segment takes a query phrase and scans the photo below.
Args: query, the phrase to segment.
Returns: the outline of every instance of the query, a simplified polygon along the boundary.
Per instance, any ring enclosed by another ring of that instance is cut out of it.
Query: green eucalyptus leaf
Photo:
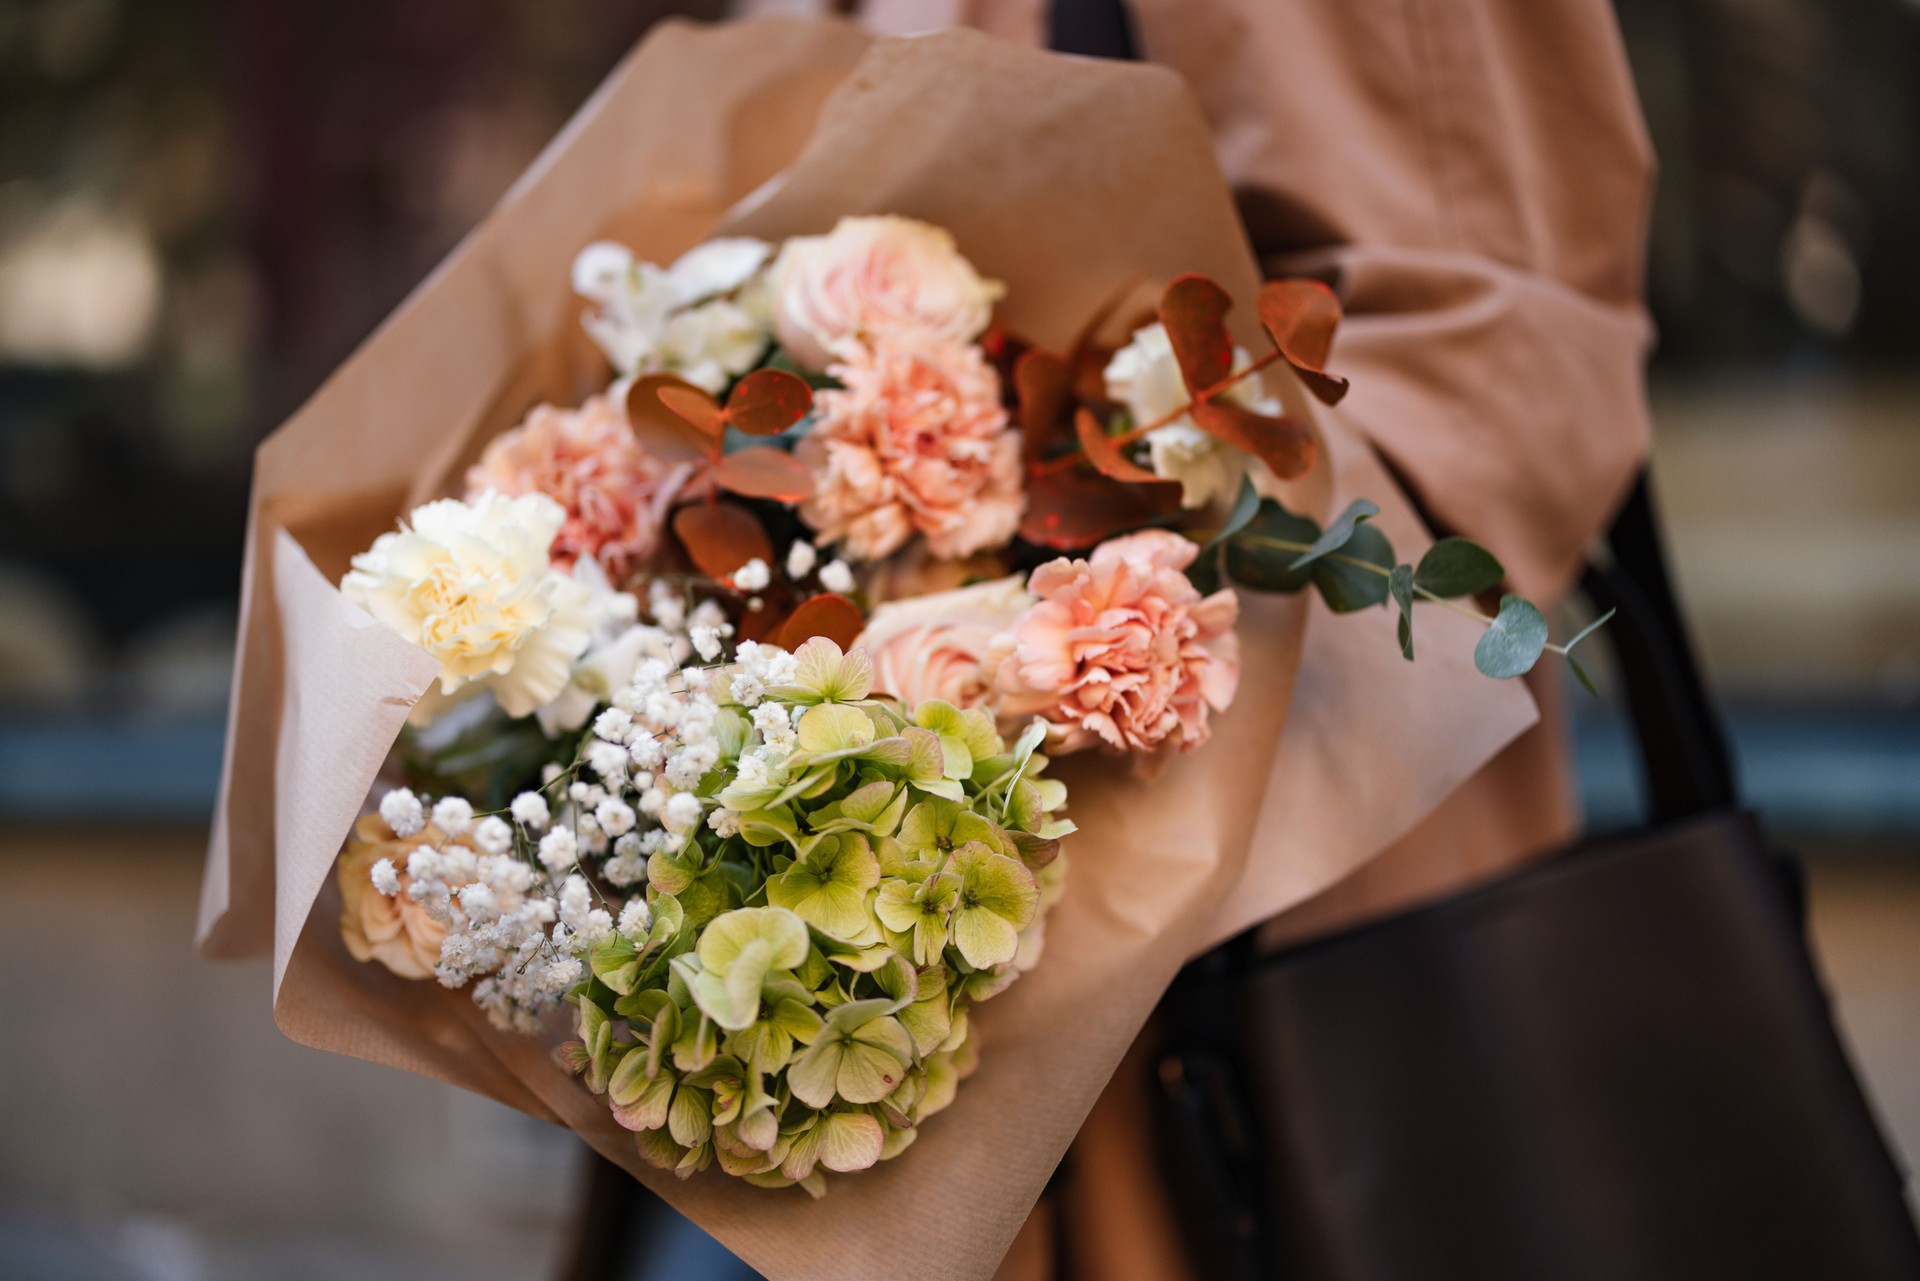
[[[1290,568],[1297,571],[1346,546],[1363,521],[1379,514],[1379,507],[1369,499],[1354,499],[1314,542],[1308,550],[1291,563]]]
[[[1221,529],[1203,545],[1203,551],[1210,550],[1224,542],[1247,527],[1259,512],[1261,500],[1250,475],[1244,475],[1233,505],[1229,512]]]
[[[1272,499],[1261,500],[1254,518],[1224,544],[1226,573],[1234,582],[1256,590],[1291,593],[1304,589],[1313,579],[1310,570],[1296,570],[1291,567],[1304,548],[1310,547],[1322,532],[1312,519],[1292,513]]]
[[[1509,593],[1502,598],[1498,614],[1476,646],[1474,655],[1476,665],[1483,674],[1498,679],[1513,678],[1524,674],[1536,664],[1548,640],[1548,625],[1543,615],[1532,603],[1517,595]]]
[[[1340,550],[1317,561],[1311,567],[1312,581],[1329,607],[1336,613],[1352,612],[1382,604],[1389,596],[1388,578],[1395,561],[1393,549],[1385,534],[1373,525],[1359,525]],[[1377,567],[1376,571],[1354,561]]]
[[[1398,636],[1404,658],[1411,662],[1414,658],[1412,623],[1412,586],[1414,571],[1412,566],[1402,563],[1394,567],[1389,576],[1388,582],[1389,592],[1399,609]]]
[[[1450,599],[1481,594],[1497,586],[1505,576],[1504,568],[1492,554],[1476,543],[1462,537],[1449,537],[1436,542],[1422,557],[1414,574],[1414,585],[1441,598]]]

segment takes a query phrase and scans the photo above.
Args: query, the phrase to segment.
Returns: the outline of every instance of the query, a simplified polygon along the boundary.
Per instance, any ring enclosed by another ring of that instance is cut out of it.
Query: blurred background
[[[0,0],[0,908],[0,1009],[0,1274],[10,1278],[533,1277],[553,1272],[570,1226],[580,1156],[570,1137],[485,1102],[399,1073],[296,1048],[272,1027],[267,966],[200,964],[190,945],[207,818],[217,781],[251,450],[474,224],[637,37],[666,11],[721,17],[725,3],[565,0]],[[1887,1124],[1910,1159],[1920,1158],[1920,238],[1920,0],[1621,0],[1619,11],[1662,170],[1648,272],[1661,343],[1653,368],[1658,473],[1678,574],[1702,650],[1728,710],[1748,794],[1809,862],[1814,934],[1847,1036]],[[1626,734],[1612,704],[1575,700],[1583,795],[1596,824],[1630,822],[1640,804]],[[677,1231],[649,1276],[729,1275],[697,1233]]]

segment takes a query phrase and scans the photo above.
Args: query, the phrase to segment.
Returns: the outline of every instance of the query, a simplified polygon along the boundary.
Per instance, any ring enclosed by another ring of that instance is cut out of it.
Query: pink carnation
[[[817,490],[799,512],[823,542],[838,543],[852,560],[874,560],[891,554],[918,532],[936,557],[957,558],[1006,544],[1015,535],[1025,506],[1018,434],[1009,428],[996,374],[975,347],[912,332],[841,348],[842,361],[829,369],[845,389],[819,392],[815,399],[817,422],[796,452],[813,473]]]
[[[523,424],[495,438],[467,474],[468,502],[490,489],[511,497],[538,491],[554,499],[566,510],[565,520],[549,551],[553,560],[564,567],[583,555],[597,558],[615,583],[646,564],[657,548],[666,511],[688,476],[689,467],[669,464],[649,454],[638,442],[622,410],[598,395],[575,411],[544,404],[533,409]]]
[[[1051,724],[1060,751],[1078,750],[1102,742],[1123,750],[1149,752],[1170,741],[1189,751],[1207,740],[1209,710],[1225,710],[1238,685],[1237,597],[1228,589],[1203,598],[1182,572],[1196,556],[1196,545],[1169,531],[1149,530],[1106,541],[1086,560],[1057,559],[1033,571],[1028,588],[1041,599],[995,645],[1002,720],[1024,720],[1038,714]]]

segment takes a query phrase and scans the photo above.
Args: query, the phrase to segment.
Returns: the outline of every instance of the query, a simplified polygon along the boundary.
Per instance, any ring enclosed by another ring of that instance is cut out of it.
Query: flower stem
[[[1152,422],[1136,426],[1113,438],[1114,448],[1124,448],[1137,442],[1152,432],[1169,425],[1190,414],[1197,402],[1211,400],[1245,379],[1275,363],[1283,357],[1277,349],[1254,360],[1242,370],[1231,374]],[[1031,470],[1033,475],[1047,475],[1068,469],[1085,460],[1085,452],[1077,448],[1071,452],[1034,464]]]
[[[1440,596],[1416,584],[1411,588],[1418,597],[1479,622],[1484,626],[1491,626],[1496,620],[1482,612]],[[1282,551],[1290,551],[1303,554],[1312,549],[1309,544],[1257,535],[1241,534],[1237,540]],[[1324,558],[1385,577],[1391,577],[1391,568],[1338,552],[1330,552]],[[1568,652],[1567,647],[1549,642],[1544,646],[1545,650],[1564,657]]]

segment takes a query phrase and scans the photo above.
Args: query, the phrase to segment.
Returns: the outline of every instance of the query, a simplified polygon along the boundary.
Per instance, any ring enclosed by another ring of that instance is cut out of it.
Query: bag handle
[[[1732,759],[1716,707],[1702,677],[1673,592],[1647,472],[1641,472],[1606,537],[1612,563],[1591,565],[1583,577],[1583,588],[1599,607],[1618,610],[1607,631],[1617,660],[1639,746],[1651,821],[1662,824],[1737,804],[1737,788]]]

